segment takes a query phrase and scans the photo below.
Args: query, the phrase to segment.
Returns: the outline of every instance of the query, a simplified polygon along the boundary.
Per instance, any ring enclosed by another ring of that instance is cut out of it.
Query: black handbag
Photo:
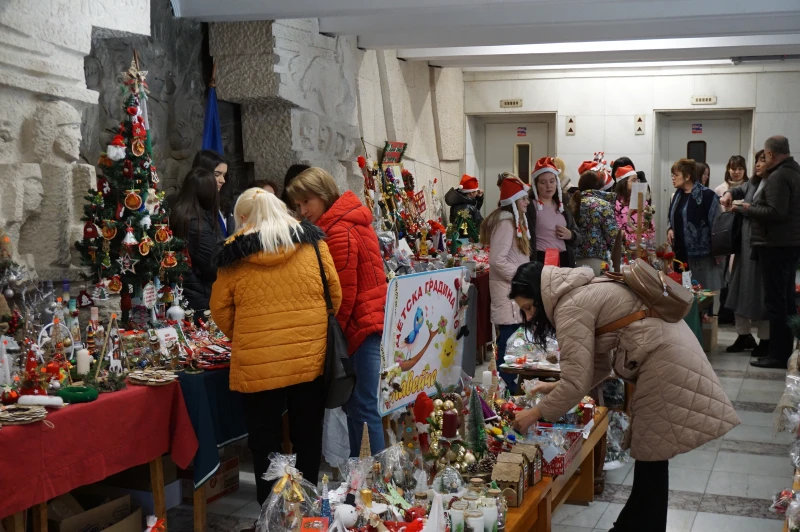
[[[343,406],[350,398],[354,389],[356,377],[352,362],[349,356],[347,340],[335,315],[326,275],[317,243],[315,240],[313,244],[317,256],[324,292],[328,317],[326,357],[323,372],[323,383],[326,400],[325,405],[329,410]]]
[[[718,214],[714,222],[712,230],[711,256],[724,256],[741,253],[742,227],[742,215],[729,211]]]

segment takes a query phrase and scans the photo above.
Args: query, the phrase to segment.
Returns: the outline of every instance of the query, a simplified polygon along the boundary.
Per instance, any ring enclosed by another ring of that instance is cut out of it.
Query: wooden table
[[[505,373],[514,374],[518,375],[518,381],[520,389],[524,380],[536,378],[541,379],[552,379],[559,380],[561,372],[558,370],[540,369],[516,368],[500,367],[499,370]]]
[[[522,532],[526,531],[549,532],[551,527],[551,513],[565,502],[580,504],[588,504],[594,500],[594,457],[601,452],[608,427],[608,409],[604,407],[597,407],[593,426],[587,439],[580,441],[581,448],[566,470],[565,474],[554,477],[544,477],[542,481],[525,492],[522,506],[508,509],[506,525],[506,532]]]

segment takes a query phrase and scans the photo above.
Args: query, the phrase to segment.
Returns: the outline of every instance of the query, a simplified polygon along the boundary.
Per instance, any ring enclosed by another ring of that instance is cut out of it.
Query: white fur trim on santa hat
[[[520,199],[528,195],[528,186],[522,190],[521,190],[509,198],[499,200],[499,204],[502,206],[515,205],[516,200]]]
[[[538,176],[544,173],[552,173],[557,176],[559,175],[559,171],[556,168],[548,166],[545,166],[537,170],[531,174],[531,180],[535,179]]]
[[[635,170],[631,170],[623,175],[615,177],[618,180],[633,176],[636,176],[637,174]]]
[[[465,193],[469,193],[476,192],[480,190],[479,188],[467,189],[463,188],[462,184],[458,186],[459,190],[460,190]]]

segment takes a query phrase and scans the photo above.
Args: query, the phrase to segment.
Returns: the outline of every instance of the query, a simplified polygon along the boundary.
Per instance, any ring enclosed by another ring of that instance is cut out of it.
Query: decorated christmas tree
[[[471,447],[474,454],[480,458],[488,451],[485,426],[485,422],[482,407],[477,389],[473,387],[470,394],[469,403],[469,413],[467,425],[467,440]]]
[[[152,156],[147,109],[147,85],[145,79],[147,72],[140,69],[135,56],[129,69],[123,73],[122,102],[124,117],[115,136],[98,163],[97,190],[88,191],[83,219],[84,223],[83,239],[75,244],[80,253],[83,265],[89,268],[89,276],[97,285],[111,293],[121,295],[122,323],[128,323],[133,297],[138,297],[146,284],[158,276],[164,284],[177,282],[188,267],[184,250],[184,243],[172,237],[168,212],[162,204],[164,193],[158,191],[159,178]]]

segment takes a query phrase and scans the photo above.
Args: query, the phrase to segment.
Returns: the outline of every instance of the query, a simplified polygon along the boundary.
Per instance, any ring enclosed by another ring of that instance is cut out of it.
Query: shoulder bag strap
[[[329,314],[333,314],[333,306],[326,275],[320,253],[317,241],[313,241],[313,245],[317,258],[323,287],[327,310]]]

